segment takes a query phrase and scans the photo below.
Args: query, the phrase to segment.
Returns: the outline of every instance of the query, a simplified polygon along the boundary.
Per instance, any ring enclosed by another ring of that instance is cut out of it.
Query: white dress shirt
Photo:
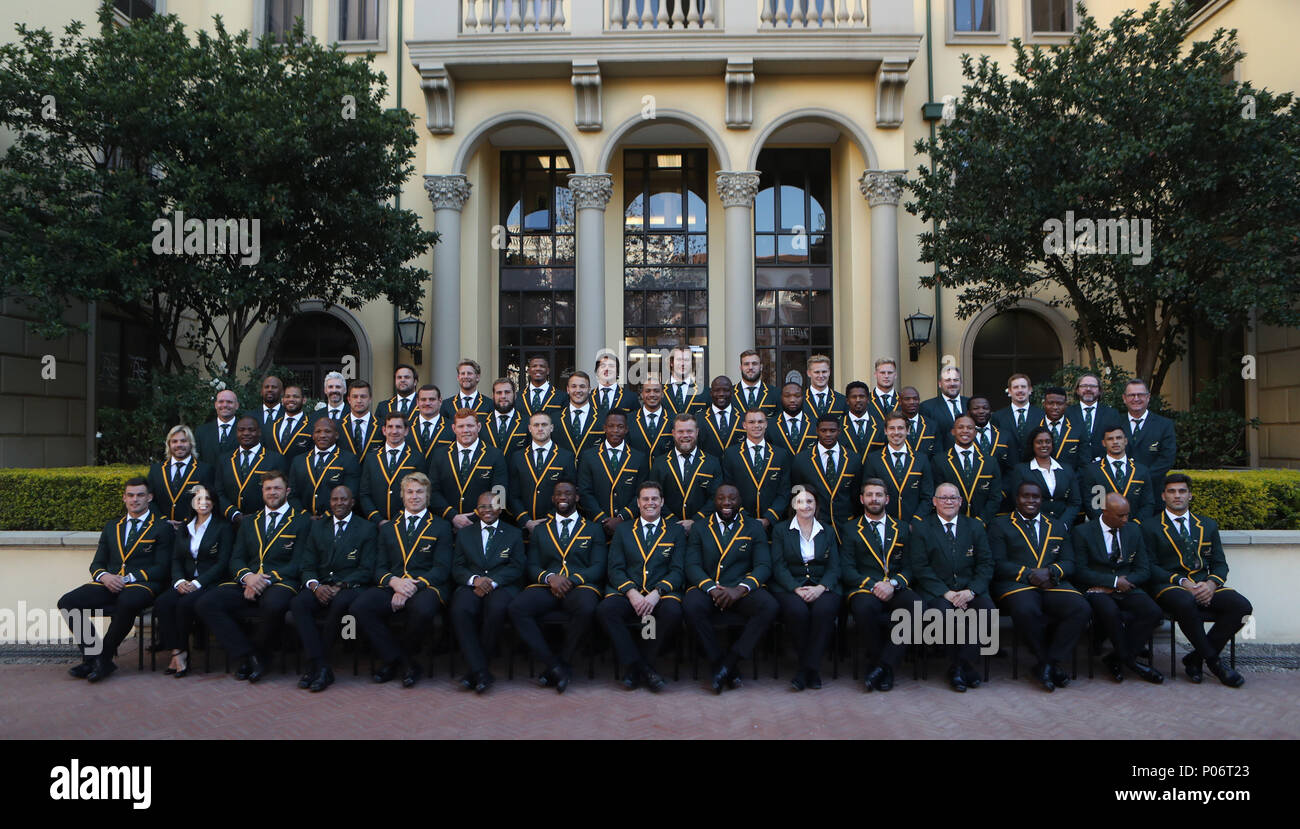
[[[825,529],[814,516],[812,530],[809,535],[805,536],[797,517],[791,520],[789,527],[797,532],[799,537],[801,559],[806,563],[811,561],[815,556],[815,549],[814,538]]]

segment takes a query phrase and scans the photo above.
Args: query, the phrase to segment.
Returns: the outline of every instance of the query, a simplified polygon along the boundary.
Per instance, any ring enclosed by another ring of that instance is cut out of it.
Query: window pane
[[[518,295],[503,293],[500,298],[500,324],[503,326],[517,326],[520,322],[520,300]]]
[[[823,325],[828,326],[832,325],[832,313],[831,296],[829,291],[810,291],[811,320],[814,325]]]
[[[799,227],[807,228],[804,199],[805,194],[802,188],[783,184],[780,189],[780,230],[792,230]]]
[[[521,320],[524,325],[549,325],[552,320],[552,303],[550,295],[541,293],[527,295],[527,300],[521,303]]]
[[[339,0],[339,41],[372,40],[378,39],[378,0]]]
[[[778,295],[779,309],[779,321],[785,325],[806,325],[810,320],[807,301],[807,291],[779,291]]]
[[[567,265],[572,266],[575,260],[575,237],[572,235],[555,235],[555,257],[552,264],[557,265]]]
[[[686,259],[689,264],[696,265],[703,265],[707,264],[707,236],[700,234],[694,234],[687,237],[688,243]]]
[[[625,290],[624,295],[624,326],[644,326],[644,294],[637,291]]]
[[[685,321],[684,309],[686,296],[685,292],[673,291],[664,291],[660,292],[647,292],[646,297],[646,309],[647,319],[661,325],[683,325]]]
[[[574,233],[574,210],[571,189],[561,184],[554,187],[555,221],[555,231],[563,233]]]
[[[757,295],[755,314],[755,323],[757,327],[776,325],[776,291],[760,291]]]
[[[772,236],[763,235],[755,237],[755,252],[756,264],[775,264],[775,238]]]
[[[572,327],[575,322],[574,293],[568,292],[557,292],[553,295],[554,301],[555,324],[562,327],[567,326]]]

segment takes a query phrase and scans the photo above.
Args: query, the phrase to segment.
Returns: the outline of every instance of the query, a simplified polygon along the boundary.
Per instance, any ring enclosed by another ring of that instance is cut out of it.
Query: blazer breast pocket
[[[477,477],[482,481],[490,481],[493,472],[489,469],[481,470]]]
[[[1159,452],[1159,441],[1152,443],[1149,448],[1149,452]]]
[[[326,477],[325,481],[336,485],[341,478],[341,470],[330,472]]]
[[[345,554],[345,560],[351,562],[356,560],[358,555],[358,550],[354,549]]]
[[[292,538],[286,540],[282,538],[281,543],[282,548],[285,552],[289,552],[293,550],[295,542]]]
[[[973,546],[967,548],[965,555],[967,557],[973,557],[974,553],[973,552]]]

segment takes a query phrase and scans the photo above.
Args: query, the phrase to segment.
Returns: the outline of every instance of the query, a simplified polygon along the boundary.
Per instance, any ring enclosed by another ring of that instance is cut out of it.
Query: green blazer
[[[694,522],[689,534],[685,560],[685,575],[691,589],[709,590],[715,586],[737,586],[743,583],[752,590],[760,589],[769,579],[772,571],[770,548],[765,531],[758,522],[740,515],[734,521],[731,533],[724,535],[718,525],[716,513],[711,513]]]
[[[571,516],[574,520],[571,536],[566,544],[559,542],[561,516],[552,516],[546,523],[535,528],[527,546],[527,573],[533,578],[530,587],[547,587],[546,578],[555,573],[570,579],[576,586],[589,589],[601,596],[606,576],[607,554],[604,530],[601,525],[584,519],[575,511]]]
[[[994,568],[986,530],[980,522],[958,516],[955,529],[955,542],[949,542],[941,520],[936,514],[932,513],[910,526],[909,553],[914,579],[913,587],[926,599],[941,598],[946,591],[970,589],[977,595],[988,594]]]
[[[1213,580],[1220,587],[1225,586],[1229,570],[1223,548],[1217,523],[1208,517],[1187,513],[1189,541],[1180,542],[1176,523],[1170,521],[1164,509],[1157,516],[1143,523],[1142,529],[1151,560],[1150,588],[1157,596],[1178,586],[1178,582],[1183,578],[1199,581]]]
[[[680,601],[684,585],[684,563],[687,544],[686,534],[677,523],[660,519],[656,524],[656,532],[647,544],[642,535],[640,518],[621,523],[615,532],[608,554],[608,578],[607,595],[624,595],[628,589],[636,589],[643,595],[658,589],[662,598]]]
[[[90,568],[92,581],[97,581],[102,574],[109,573],[134,579],[127,587],[143,587],[156,596],[168,585],[165,581],[171,573],[171,558],[174,546],[174,532],[172,526],[164,519],[148,511],[143,518],[139,531],[130,545],[126,545],[125,532],[129,526],[127,514],[106,523],[101,533]]]
[[[334,530],[335,518],[331,515],[324,518],[312,521],[302,548],[301,577],[304,586],[313,579],[325,584],[361,587],[373,585],[376,560],[376,541],[378,533],[374,524],[351,515],[344,531],[336,536]]]
[[[1048,568],[1051,572],[1051,590],[1078,592],[1068,580],[1074,571],[1074,559],[1069,530],[1065,525],[1040,514],[1037,521],[1045,523],[1046,531],[1041,542],[1037,541],[1022,521],[1014,513],[1009,516],[998,516],[989,529],[988,538],[994,564],[993,598],[1000,600],[1016,592],[1040,589],[1029,582],[1029,570],[1037,568]]]
[[[413,579],[422,585],[419,589],[432,589],[444,605],[449,600],[451,587],[450,582],[453,559],[453,534],[451,524],[427,510],[423,521],[410,533],[406,532],[404,514],[378,531],[375,581],[383,588],[395,577]]]
[[[246,515],[239,525],[231,560],[234,583],[238,583],[247,573],[262,573],[272,578],[272,586],[279,585],[297,592],[301,584],[299,544],[305,542],[311,519],[306,513],[290,507],[274,532],[268,536],[265,532],[266,515],[264,509],[252,515]]]
[[[910,532],[907,526],[886,515],[884,520],[885,538],[883,546],[878,535],[873,531],[867,516],[861,516],[846,526],[840,558],[844,593],[851,598],[854,594],[870,592],[875,582],[895,579],[901,587],[911,587],[912,567],[908,553]]]

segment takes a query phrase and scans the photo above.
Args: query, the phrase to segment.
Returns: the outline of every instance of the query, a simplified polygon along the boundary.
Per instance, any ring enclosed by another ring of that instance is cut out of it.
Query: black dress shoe
[[[1234,688],[1244,685],[1244,677],[1239,673],[1224,663],[1217,659],[1212,662],[1207,663],[1206,667],[1226,686]]]
[[[88,682],[95,683],[106,678],[116,671],[117,667],[108,657],[101,656],[95,661],[92,671],[85,677]]]
[[[1203,681],[1203,673],[1202,660],[1199,655],[1194,652],[1185,656],[1182,660],[1188,679],[1192,682],[1198,684]]]
[[[423,670],[421,665],[417,664],[410,664],[407,668],[403,675],[401,683],[403,688],[410,688],[416,685],[419,680],[423,675]]]
[[[297,685],[298,689],[308,689],[311,685],[318,673],[317,669],[313,668],[308,670],[300,676]]]
[[[247,679],[250,683],[255,683],[261,679],[266,674],[267,668],[257,655],[254,655],[249,658],[249,664],[250,668]]]
[[[1124,678],[1123,667],[1117,655],[1112,652],[1101,660],[1111,675],[1115,682],[1122,682]]]
[[[1037,666],[1034,673],[1036,677],[1044,689],[1049,692],[1053,692],[1056,686],[1053,681],[1053,672],[1050,664],[1045,664]]]
[[[73,677],[79,679],[83,679],[87,678],[94,668],[94,661],[88,659],[74,666],[68,670],[68,674]]]
[[[792,678],[790,683],[793,690],[796,691],[803,691],[807,686],[806,673],[802,670],[798,670]]]
[[[173,678],[179,679],[188,676],[190,672],[190,668],[187,663],[186,667],[176,671],[173,675]]]
[[[1135,661],[1130,661],[1127,666],[1132,671],[1142,679],[1153,684],[1162,684],[1164,679],[1163,674],[1156,669],[1147,665],[1143,665]]]
[[[554,674],[556,678],[555,685],[556,692],[562,694],[566,690],[570,683],[572,678],[572,670],[570,666],[562,664],[555,669]]]
[[[885,668],[882,666],[876,666],[865,676],[865,686],[867,691],[878,690],[884,690],[882,686],[885,680]]]
[[[384,665],[371,676],[375,683],[387,683],[396,677],[400,665],[400,661],[392,661]]]
[[[728,683],[732,675],[729,669],[724,665],[715,671],[711,678],[711,689],[716,695],[721,694],[724,688]]]
[[[878,686],[878,690],[885,692],[891,691],[894,686],[894,673],[892,667],[886,665],[881,667],[884,672],[884,677]]]
[[[1054,685],[1061,688],[1067,687],[1071,681],[1068,673],[1057,664],[1051,664],[1051,674]]]
[[[494,676],[488,671],[482,671],[477,674],[475,681],[475,685],[474,689],[477,694],[482,694],[489,690],[494,682]]]
[[[176,673],[176,669],[171,667],[167,667],[163,672],[164,675],[173,675]]]
[[[640,671],[638,666],[632,665],[625,668],[620,683],[624,689],[631,691],[635,690],[639,687],[640,681]]]
[[[247,680],[252,669],[250,658],[245,657],[241,662],[234,675],[236,680],[241,681]]]
[[[961,692],[967,692],[967,686],[963,678],[961,671],[957,669],[950,669],[948,676],[948,680],[954,691]]]
[[[310,685],[310,691],[314,693],[318,693],[324,690],[334,682],[335,678],[331,668],[327,667],[323,667],[316,672]]]
[[[819,671],[812,671],[806,672],[806,681],[808,689],[819,690],[822,688],[822,680]]]
[[[538,685],[545,688],[553,686],[557,679],[554,667],[549,667],[538,676],[537,681]]]
[[[969,688],[973,689],[981,687],[982,681],[980,673],[976,670],[970,667],[962,666],[961,671],[964,684]],[[891,672],[891,680],[892,678],[892,670]]]
[[[646,667],[641,669],[641,679],[649,689],[654,693],[659,693],[666,685],[664,678],[651,668]]]
[[[471,691],[475,689],[476,681],[475,676],[471,673],[467,673],[460,678],[459,683],[462,689]]]

